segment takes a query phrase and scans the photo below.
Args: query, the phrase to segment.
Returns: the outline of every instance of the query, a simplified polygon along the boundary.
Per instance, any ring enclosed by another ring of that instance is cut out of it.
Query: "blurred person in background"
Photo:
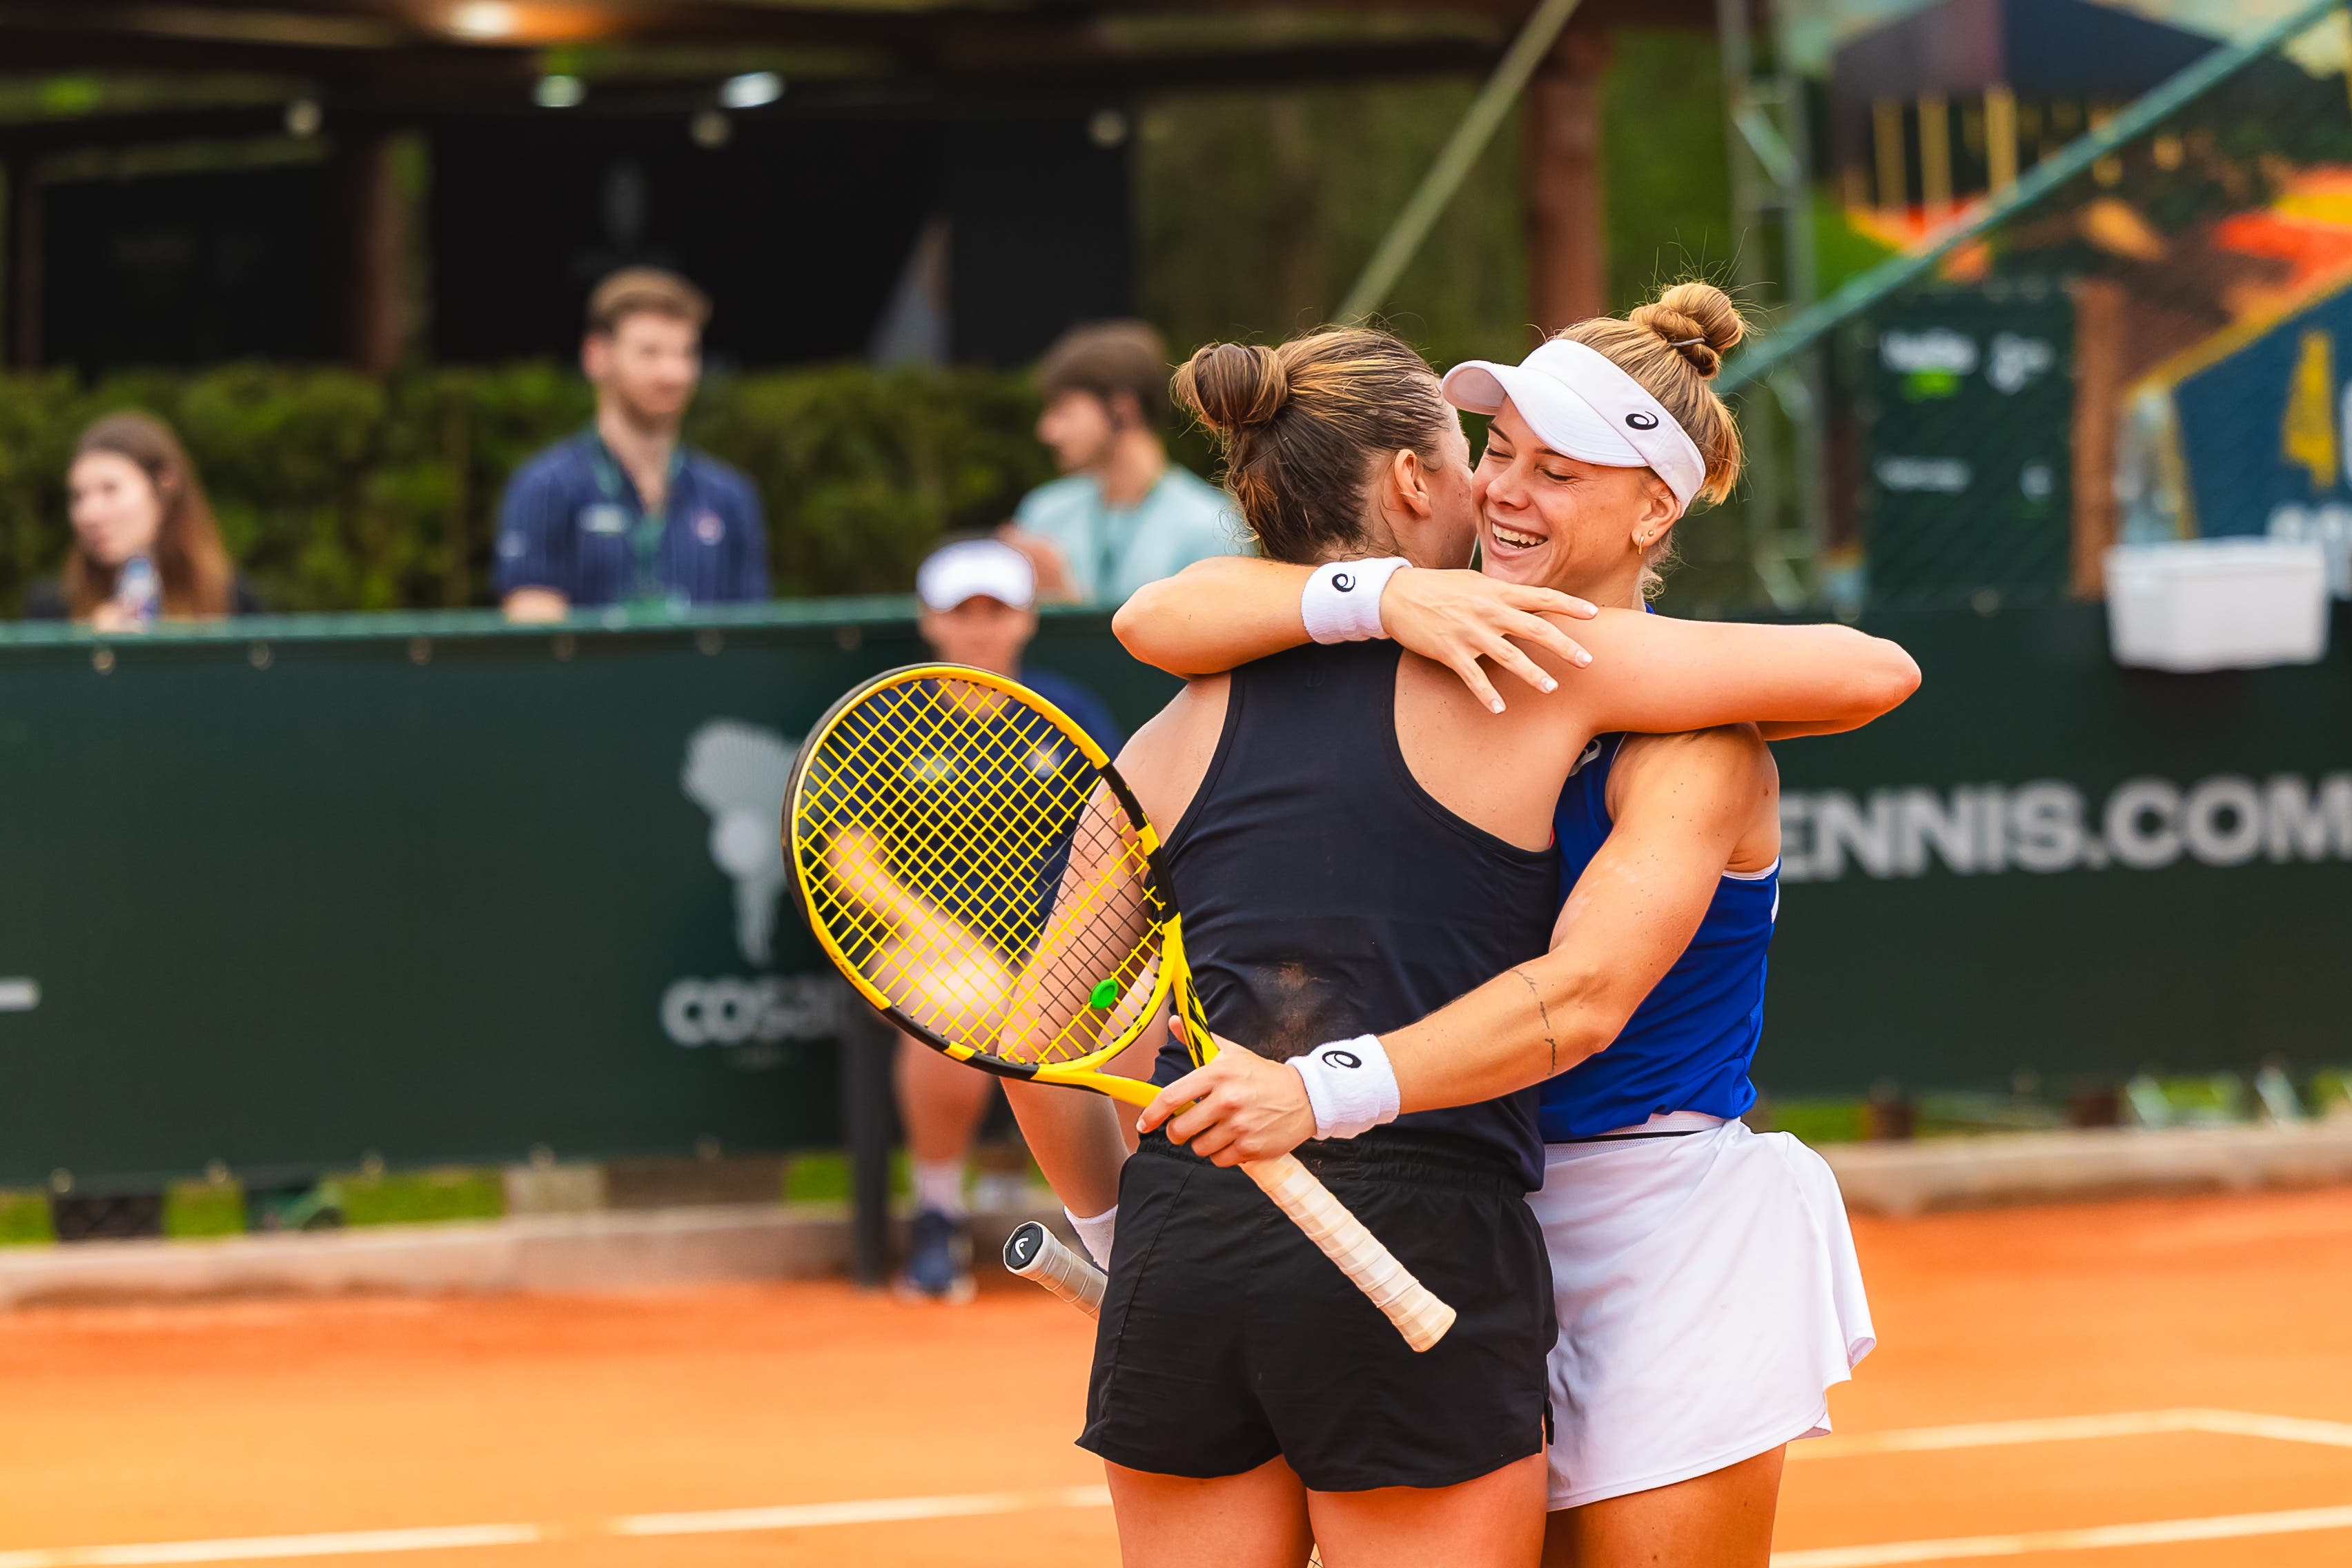
[[[965,1185],[974,1137],[997,1093],[994,1080],[911,1038],[898,1042],[895,1073],[899,1110],[908,1145],[915,1201],[908,1260],[898,1282],[901,1294],[953,1301],[970,1300],[974,1291]],[[918,574],[919,631],[938,658],[1016,678],[1062,709],[1109,754],[1119,750],[1123,738],[1102,699],[1068,677],[1027,662],[1024,651],[1038,627],[1036,576],[1025,554],[995,539],[970,539],[942,545],[923,563]]]
[[[1167,347],[1156,330],[1140,321],[1108,321],[1074,327],[1047,350],[1038,372],[1045,406],[1035,431],[1066,475],[1027,494],[998,536],[1030,558],[1044,597],[1117,605],[1146,583],[1161,579],[1204,557],[1245,552],[1231,497],[1170,458],[1162,435],[1170,409]]]
[[[709,298],[686,279],[659,268],[629,267],[604,279],[590,295],[581,363],[597,399],[590,427],[532,458],[511,479],[502,503],[494,581],[509,618],[523,621],[558,620],[575,606],[629,605],[680,609],[698,604],[763,600],[770,596],[763,515],[752,483],[736,469],[680,444],[680,426],[700,379],[700,335],[711,311]]]
[[[67,483],[74,543],[58,579],[35,583],[27,590],[25,613],[27,619],[71,619],[104,632],[137,631],[160,619],[209,619],[258,613],[263,606],[231,564],[196,469],[168,425],[143,413],[121,412],[102,416],[84,430],[77,444]]]

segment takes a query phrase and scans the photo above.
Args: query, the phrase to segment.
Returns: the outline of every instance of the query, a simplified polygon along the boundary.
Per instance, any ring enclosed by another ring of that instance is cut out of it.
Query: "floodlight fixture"
[[[466,0],[448,12],[446,26],[449,31],[462,37],[484,40],[500,39],[512,36],[517,29],[518,22],[514,6],[500,0]]]
[[[758,70],[737,75],[727,79],[720,88],[719,100],[726,108],[738,110],[757,108],[776,101],[784,92],[784,81],[778,73],[767,70]]]

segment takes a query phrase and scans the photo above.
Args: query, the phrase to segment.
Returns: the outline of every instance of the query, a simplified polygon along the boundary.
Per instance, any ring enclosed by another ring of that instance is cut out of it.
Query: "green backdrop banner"
[[[137,642],[25,630],[0,644],[0,1183],[264,1165],[515,1158],[542,1143],[562,1157],[792,1146],[835,1138],[833,1036],[844,995],[793,916],[772,834],[792,752],[805,727],[854,679],[920,654],[899,603],[799,605],[669,626],[513,631],[478,616],[262,622]],[[1901,714],[1863,734],[1784,745],[1789,873],[1759,1079],[1783,1094],[1897,1081],[1946,1088],[2003,1080],[2020,1066],[2053,1077],[2352,1058],[2340,984],[2352,897],[2352,663],[2195,679],[2116,671],[2097,610],[1887,617],[1923,663],[1927,685]],[[1125,659],[1098,616],[1050,616],[1034,658],[1097,687],[1131,726],[1174,685]]]

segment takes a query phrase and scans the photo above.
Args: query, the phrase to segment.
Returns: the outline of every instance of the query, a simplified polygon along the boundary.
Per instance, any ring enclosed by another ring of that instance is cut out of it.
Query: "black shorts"
[[[1155,1133],[1125,1165],[1108,1294],[1100,1316],[1082,1447],[1122,1467],[1200,1479],[1243,1473],[1280,1454],[1312,1490],[1457,1485],[1544,1450],[1549,1432],[1546,1363],[1556,1336],[1553,1291],[1545,1244],[1517,1180],[1500,1159],[1456,1139],[1379,1129],[1359,1140],[1304,1144],[1298,1157],[1419,1279],[1459,1313],[1452,1331],[1427,1352],[1412,1352],[1391,1324],[1240,1170],[1215,1167]]]

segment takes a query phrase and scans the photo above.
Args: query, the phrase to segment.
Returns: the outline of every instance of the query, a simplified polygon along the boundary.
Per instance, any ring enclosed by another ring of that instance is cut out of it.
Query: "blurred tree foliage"
[[[1142,110],[1136,161],[1139,306],[1180,352],[1223,336],[1274,340],[1321,322],[1335,307],[1475,95],[1476,82],[1447,80],[1159,97]],[[1712,37],[1696,32],[1631,29],[1616,32],[1603,97],[1604,187],[1612,305],[1627,308],[1668,281],[1727,271],[1729,200],[1718,67]],[[1441,365],[1467,357],[1520,355],[1529,347],[1521,165],[1523,129],[1516,110],[1498,132],[1393,291],[1387,321]]]
[[[1277,340],[1326,321],[1475,93],[1475,83],[1451,80],[1162,96],[1141,110],[1134,168],[1138,221],[1138,304],[1180,354],[1215,339]],[[1520,134],[1516,115],[1497,134],[1398,285],[1389,307],[1388,324],[1439,363],[1487,355],[1518,356],[1528,345],[1519,179]]]
[[[88,421],[113,409],[141,407],[171,422],[187,445],[209,491],[229,551],[274,610],[388,609],[487,604],[497,507],[508,475],[536,449],[581,427],[589,414],[588,390],[575,374],[549,365],[411,372],[381,383],[347,371],[237,364],[195,373],[135,373],[83,387],[68,373],[0,378],[0,611],[15,612],[28,581],[57,572],[70,542],[62,484],[75,438]],[[919,557],[943,531],[993,526],[1026,489],[1054,474],[1033,435],[1035,396],[1025,376],[984,371],[871,370],[854,366],[713,378],[697,399],[688,439],[747,471],[767,506],[772,567],[779,595],[905,592]]]

